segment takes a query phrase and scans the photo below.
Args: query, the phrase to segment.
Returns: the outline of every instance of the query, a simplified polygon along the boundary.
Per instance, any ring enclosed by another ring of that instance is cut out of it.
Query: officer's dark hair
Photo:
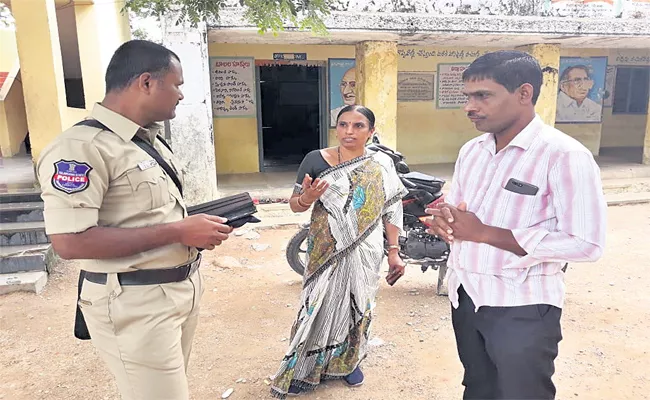
[[[575,65],[569,67],[564,70],[560,77],[560,83],[561,83],[567,80],[568,78],[569,73],[574,70],[579,69],[583,70],[587,75],[589,77],[591,76],[592,70],[588,66],[584,65]]]
[[[369,123],[369,127],[370,129],[374,128],[375,124],[375,116],[373,112],[368,108],[364,106],[360,105],[349,105],[341,109],[337,117],[337,124],[342,114],[352,111],[356,111],[363,115],[368,119]]]
[[[161,45],[145,40],[131,40],[121,45],[115,52],[111,59],[107,69],[105,77],[106,93],[117,90],[121,90],[127,87],[136,79],[144,73],[149,73],[156,79],[162,78],[169,70],[172,58],[180,62],[179,58],[175,53]]]
[[[476,80],[490,79],[503,86],[511,93],[524,84],[529,83],[533,88],[532,104],[536,104],[540,92],[543,79],[541,67],[535,58],[527,53],[521,51],[507,50],[503,50],[484,54],[475,60],[463,73],[462,78],[464,82]]]

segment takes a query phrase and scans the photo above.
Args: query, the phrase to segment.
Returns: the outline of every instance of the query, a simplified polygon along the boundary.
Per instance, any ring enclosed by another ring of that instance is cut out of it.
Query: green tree
[[[15,26],[15,22],[9,8],[3,3],[0,3],[0,28],[14,28]]]
[[[329,3],[333,0],[240,0],[240,4],[245,10],[245,18],[251,23],[258,27],[260,33],[265,33],[270,30],[275,34],[283,30],[285,21],[289,21],[297,28],[301,30],[310,30],[317,34],[323,35],[327,33],[323,18],[330,13]],[[227,0],[126,0],[125,6],[126,10],[132,11],[141,16],[153,16],[157,17],[170,13],[179,13],[178,23],[188,22],[193,26],[202,21],[218,20],[220,12]]]

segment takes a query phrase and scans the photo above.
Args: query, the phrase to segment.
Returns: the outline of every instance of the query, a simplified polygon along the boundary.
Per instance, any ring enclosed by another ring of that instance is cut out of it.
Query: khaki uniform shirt
[[[96,103],[90,116],[110,128],[113,132],[85,126],[75,126],[65,131],[43,150],[37,164],[37,172],[42,190],[46,231],[47,235],[79,233],[93,227],[135,228],[175,222],[187,216],[186,208],[181,195],[173,181],[152,158],[131,140],[136,134],[151,143],[177,174],[182,184],[184,175],[173,159],[173,154],[155,137],[162,127],[156,124],[143,128],[130,120]],[[176,243],[127,257],[103,260],[81,260],[81,269],[92,272],[116,273],[144,269],[155,269],[170,268],[188,263],[196,258],[198,250]]]

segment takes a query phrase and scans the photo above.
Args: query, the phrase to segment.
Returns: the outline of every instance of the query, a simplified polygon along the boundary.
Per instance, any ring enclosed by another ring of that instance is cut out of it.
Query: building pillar
[[[93,103],[100,102],[105,94],[105,73],[111,58],[118,47],[131,38],[128,14],[122,12],[125,4],[124,0],[95,0],[93,4],[85,4],[75,5],[75,13],[81,69],[84,86],[84,95],[87,109],[93,109]]]
[[[393,42],[366,41],[356,44],[356,89],[357,103],[367,107],[375,113],[376,119],[376,127],[381,143],[393,149],[397,149],[397,78],[398,64],[397,43]]]
[[[3,157],[9,158],[19,153],[28,130],[25,109],[25,104],[21,82],[16,79],[19,72],[18,60],[15,60],[15,64],[9,71],[9,73],[0,90],[0,158]]]
[[[66,100],[63,67],[57,24],[57,20],[54,0],[32,0],[28,1],[13,1],[11,7],[16,26],[16,39],[20,65],[25,105],[33,159],[37,160],[45,146],[62,131],[62,123],[66,107]]]
[[[162,40],[164,45],[179,56],[183,70],[184,82],[182,89],[185,99],[177,106],[175,118],[166,123],[166,129],[170,132],[171,145],[184,172],[184,196],[188,206],[217,199],[217,179],[214,140],[208,46],[207,41],[207,28],[202,22],[197,29],[186,26],[176,26],[171,16],[163,18]]]
[[[535,107],[535,109],[545,123],[551,126],[555,125],[557,101],[559,73],[560,55],[560,46],[556,44],[535,44],[516,48],[519,50],[527,52],[537,59],[543,71],[543,82],[540,95]]]

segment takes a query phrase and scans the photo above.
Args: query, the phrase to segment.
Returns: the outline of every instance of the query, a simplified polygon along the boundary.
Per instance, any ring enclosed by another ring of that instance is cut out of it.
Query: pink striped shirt
[[[533,304],[549,304],[562,308],[565,290],[562,268],[565,262],[591,262],[600,258],[605,244],[606,228],[606,209],[599,169],[591,153],[578,141],[546,124],[538,116],[497,154],[494,135],[488,133],[471,140],[462,147],[456,164],[450,192],[446,197],[446,202],[455,206],[464,200],[470,210],[485,224],[511,230],[518,243],[528,254],[522,257],[486,244],[464,241],[453,241],[448,262],[448,277],[449,297],[453,307],[458,308],[458,289],[461,284],[475,304],[477,311],[480,306],[517,306]],[[537,195],[522,195],[504,189],[510,177],[539,187]]]

